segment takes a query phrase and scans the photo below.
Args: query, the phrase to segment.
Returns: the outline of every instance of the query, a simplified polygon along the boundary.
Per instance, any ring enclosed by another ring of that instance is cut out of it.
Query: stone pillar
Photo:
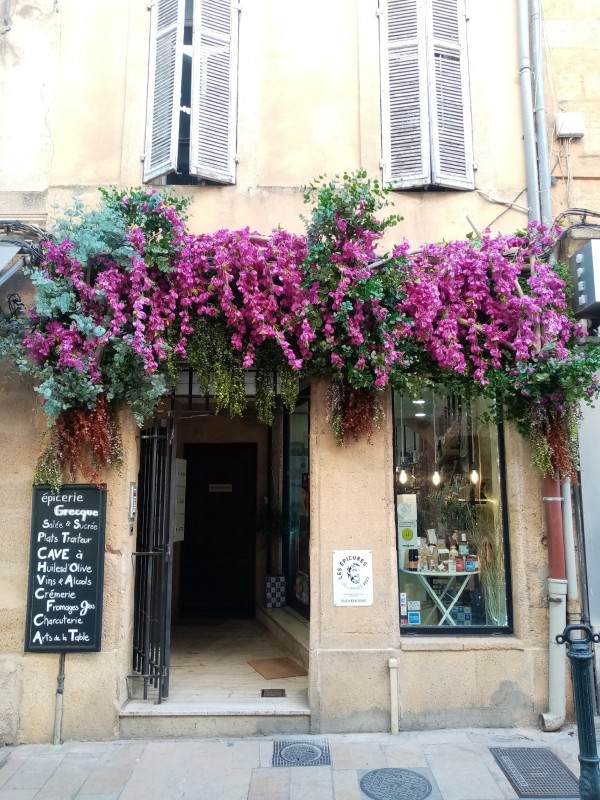
[[[400,640],[393,490],[393,426],[390,390],[383,396],[385,415],[383,430],[374,435],[371,443],[350,441],[344,448],[337,445],[326,421],[326,381],[314,381],[311,394],[310,475],[311,485],[311,598],[309,693],[312,732],[355,731],[377,731],[390,729],[390,700],[388,658],[396,655]],[[372,550],[374,603],[368,607],[335,607],[333,592],[333,551],[348,549]]]

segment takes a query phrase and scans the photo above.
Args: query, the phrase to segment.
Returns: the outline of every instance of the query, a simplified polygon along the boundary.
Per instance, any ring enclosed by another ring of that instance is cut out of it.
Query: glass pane
[[[292,604],[297,603],[308,609],[309,603],[309,476],[309,403],[306,401],[299,404],[294,413],[289,416],[289,439],[287,457],[288,538],[285,570],[288,593]]]
[[[481,420],[487,406],[484,400],[464,401],[443,392],[426,392],[417,398],[403,397],[396,392],[394,399],[395,451],[395,477],[401,625],[408,627],[506,627],[508,623],[500,460],[497,427]]]

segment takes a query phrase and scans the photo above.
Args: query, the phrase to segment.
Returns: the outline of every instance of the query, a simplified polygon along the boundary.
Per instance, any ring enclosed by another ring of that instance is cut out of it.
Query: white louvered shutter
[[[192,98],[190,156],[190,173],[203,178],[229,184],[235,183],[236,175],[237,81],[238,41],[238,9],[231,0],[195,0],[192,72]]]
[[[380,39],[381,61],[383,172],[384,181],[398,188],[408,188],[430,184],[430,151],[427,103],[427,73],[425,31],[425,14],[422,0],[382,0],[382,13],[380,17]]]
[[[469,189],[474,187],[473,170],[472,136],[466,43],[466,26],[464,0],[430,0],[430,11],[427,22],[432,156],[432,183],[449,187]]]
[[[183,52],[183,35],[185,0],[156,0],[152,10],[146,140],[144,168],[144,182],[176,170],[177,160],[179,125],[179,114]]]

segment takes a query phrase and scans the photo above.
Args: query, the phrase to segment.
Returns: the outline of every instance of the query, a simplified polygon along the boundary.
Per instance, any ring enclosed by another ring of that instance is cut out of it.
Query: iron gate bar
[[[147,701],[149,686],[158,689],[157,703],[168,697],[169,685],[171,591],[172,581],[172,548],[173,526],[171,522],[174,488],[173,472],[175,467],[173,443],[173,419],[162,419],[142,432],[140,454],[138,521],[136,548],[133,555],[136,559],[133,653],[133,668],[143,679],[143,698]]]

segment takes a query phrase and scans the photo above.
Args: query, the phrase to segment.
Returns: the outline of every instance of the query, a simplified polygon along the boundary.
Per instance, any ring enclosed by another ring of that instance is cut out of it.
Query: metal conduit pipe
[[[539,190],[541,221],[548,228],[552,223],[552,210],[550,164],[545,97],[544,67],[541,30],[541,7],[540,0],[531,0],[531,44],[534,80],[535,84],[534,105],[535,128],[537,140],[537,160],[539,176]]]
[[[557,643],[555,638],[566,625],[566,601],[567,587],[562,515],[562,498],[558,479],[551,477],[545,477],[543,483],[543,498],[545,512],[549,567],[548,590],[549,614],[549,711],[539,716],[540,727],[547,732],[559,730],[564,723],[566,714],[566,697],[565,692],[566,664],[563,650]]]
[[[399,730],[399,704],[398,681],[398,660],[394,658],[390,658],[388,661],[388,665],[390,672],[390,730],[391,734],[398,734]]]
[[[521,99],[526,168],[527,192],[530,220],[540,220],[539,188],[534,121],[533,114],[532,85],[532,70],[530,56],[530,41],[528,0],[518,0],[518,41]]]
[[[543,57],[540,32],[541,24],[541,9],[540,0],[517,0],[519,61],[529,215],[529,221],[538,220],[549,226],[552,218],[550,187],[550,175],[544,87]],[[566,606],[567,586],[565,560],[565,544],[563,528],[562,499],[558,480],[545,478],[543,495],[548,541],[549,578],[548,583],[549,617],[549,711],[539,716],[542,730],[551,731],[560,729],[564,723],[566,712],[565,684],[566,666],[564,655],[558,648],[554,637],[566,626]],[[534,115],[532,93],[532,59],[536,84],[535,111]],[[568,558],[571,564],[571,543]]]

